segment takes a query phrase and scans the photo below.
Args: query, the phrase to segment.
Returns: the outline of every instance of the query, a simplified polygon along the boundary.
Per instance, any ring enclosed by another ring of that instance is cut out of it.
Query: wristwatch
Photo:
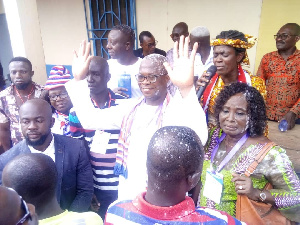
[[[261,193],[259,194],[259,198],[263,203],[265,201],[267,196],[266,195],[262,190]]]

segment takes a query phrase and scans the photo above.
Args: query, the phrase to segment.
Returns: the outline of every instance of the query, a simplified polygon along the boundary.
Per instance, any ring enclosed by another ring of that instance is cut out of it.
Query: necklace
[[[27,100],[25,101],[29,100],[30,97],[34,91],[34,85],[32,85],[32,88],[29,94],[24,96],[25,97],[27,97]],[[24,101],[22,97],[18,91],[16,87],[15,86],[15,90],[18,96],[24,105]]]

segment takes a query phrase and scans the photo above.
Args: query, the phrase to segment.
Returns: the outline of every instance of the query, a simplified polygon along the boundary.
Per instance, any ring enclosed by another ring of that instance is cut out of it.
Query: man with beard
[[[15,57],[10,61],[9,66],[10,76],[12,81],[12,85],[8,87],[4,90],[0,92],[0,141],[2,146],[4,150],[8,150],[11,146],[11,144],[14,145],[23,140],[23,136],[19,124],[19,110],[20,106],[28,100],[35,98],[39,98],[42,92],[43,88],[39,85],[32,81],[32,77],[34,73],[31,62],[27,58],[21,57]]]
[[[295,23],[288,23],[283,26],[280,29],[274,37],[276,41],[276,46],[278,51],[271,52],[264,55],[258,68],[257,75],[264,79],[266,83],[267,94],[266,101],[266,111],[268,119],[276,121],[286,120],[288,124],[288,129],[292,129],[296,124],[300,124],[300,66],[299,62],[300,58],[300,51],[296,48],[296,44],[300,39],[300,26]]]
[[[50,132],[54,122],[50,105],[45,101],[41,99],[32,99],[24,103],[19,109],[21,129],[25,139],[0,156],[0,178],[5,165],[18,155],[32,153],[40,153],[45,154],[52,158],[56,165],[58,173],[58,180],[56,192],[56,196],[61,208],[79,212],[87,211],[91,203],[93,192],[93,180],[91,167],[83,141],[69,137],[53,134]],[[3,183],[1,179],[0,184]]]

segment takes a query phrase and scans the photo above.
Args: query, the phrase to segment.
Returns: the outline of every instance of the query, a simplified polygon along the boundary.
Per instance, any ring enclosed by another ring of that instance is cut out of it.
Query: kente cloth
[[[253,183],[253,188],[263,189],[265,185],[270,182],[274,188],[269,191],[275,200],[275,205],[284,216],[293,221],[300,222],[300,181],[294,170],[293,166],[287,155],[285,150],[279,146],[274,146],[267,154],[250,177]],[[207,198],[203,194],[203,188],[201,189],[198,205],[224,211],[235,217],[237,195],[235,189],[235,184],[231,181],[233,178],[232,173],[243,174],[246,172],[245,171],[254,160],[256,156],[266,143],[257,143],[241,148],[231,159],[220,172],[223,176],[224,185],[220,205]],[[209,168],[218,166],[227,153],[222,141],[213,161],[213,165],[211,165],[211,155],[214,148],[217,144],[217,140],[221,137],[222,132],[220,129],[215,127],[210,134],[208,143],[205,152],[203,171],[201,178],[204,187],[205,187],[206,177],[206,170]]]
[[[14,145],[23,140],[24,139],[19,122],[19,107],[18,107],[16,102],[16,98],[14,95],[14,86],[12,83],[12,85],[8,87],[4,90],[0,92],[0,123],[3,123],[10,122],[10,128],[12,144]],[[44,88],[44,87],[37,84],[33,82],[34,88],[34,95],[33,93],[34,98],[39,98],[41,95]]]
[[[259,76],[266,81],[266,85],[267,93],[266,100],[266,104],[267,116],[270,120],[274,120],[278,121],[286,114],[290,111],[294,112],[296,115],[296,119],[300,117],[300,50],[296,50],[294,53],[285,60],[277,51],[272,52],[265,55],[263,57],[257,72],[257,76]]]
[[[233,225],[244,224],[233,217],[224,212],[219,211],[207,208],[199,207],[195,208],[195,205],[193,201],[190,197],[186,197],[184,201],[181,202],[176,205],[167,207],[163,207],[152,205],[146,201],[144,197],[146,193],[142,193],[133,200],[129,200],[117,201],[112,204],[108,209],[105,220],[104,224],[111,225],[117,225],[122,224],[126,225],[133,224],[154,225],[152,224],[172,225],[179,224],[183,225],[188,224],[202,224],[206,225],[221,224],[226,224]]]
[[[127,165],[128,147],[130,144],[130,138],[132,125],[135,118],[137,108],[141,106],[142,104],[146,104],[145,99],[146,98],[141,98],[139,102],[134,107],[130,112],[129,114],[125,116],[122,122],[119,139],[118,144],[117,152],[115,170],[114,168],[114,173],[117,175],[121,175],[127,178],[128,174]],[[155,121],[151,120],[151,123],[155,122],[156,127],[157,125],[157,131],[162,125],[163,117],[165,110],[168,105],[170,101],[170,97],[168,93],[163,103],[159,106],[155,112]]]
[[[204,110],[208,115],[208,127],[211,128],[217,125],[217,123],[214,117],[214,110],[215,102],[216,98],[223,89],[224,85],[224,83],[221,77],[217,74],[216,73],[213,77],[205,90],[201,99],[202,106]],[[248,71],[244,70],[243,69],[241,65],[239,65],[238,68],[239,73],[238,78],[238,82],[246,83],[250,86],[252,86],[257,89],[264,98],[265,100],[266,94],[266,88],[264,82],[260,77],[254,76]]]
[[[67,136],[71,136],[70,127],[69,119],[69,115],[66,115],[56,110],[55,111],[52,115],[53,118],[55,119],[53,127],[51,128],[51,132],[53,133],[62,135]]]
[[[101,220],[100,216],[93,212],[84,212],[80,213],[76,212],[72,212],[67,210],[62,213],[55,216],[39,220],[39,225],[65,225],[69,224],[69,225],[73,224],[96,225],[102,225],[103,223],[102,218]]]

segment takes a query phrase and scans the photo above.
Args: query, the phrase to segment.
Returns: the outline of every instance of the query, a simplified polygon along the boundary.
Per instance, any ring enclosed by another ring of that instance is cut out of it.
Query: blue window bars
[[[135,31],[135,35],[137,36],[136,15],[136,5],[135,0],[83,0],[84,7],[85,11],[85,15],[87,31],[88,40],[92,42],[92,46],[94,55],[100,56],[105,58],[109,58],[109,56],[106,47],[108,34],[113,26],[121,24],[125,24],[131,27]],[[137,37],[136,39],[136,47],[137,45]]]

